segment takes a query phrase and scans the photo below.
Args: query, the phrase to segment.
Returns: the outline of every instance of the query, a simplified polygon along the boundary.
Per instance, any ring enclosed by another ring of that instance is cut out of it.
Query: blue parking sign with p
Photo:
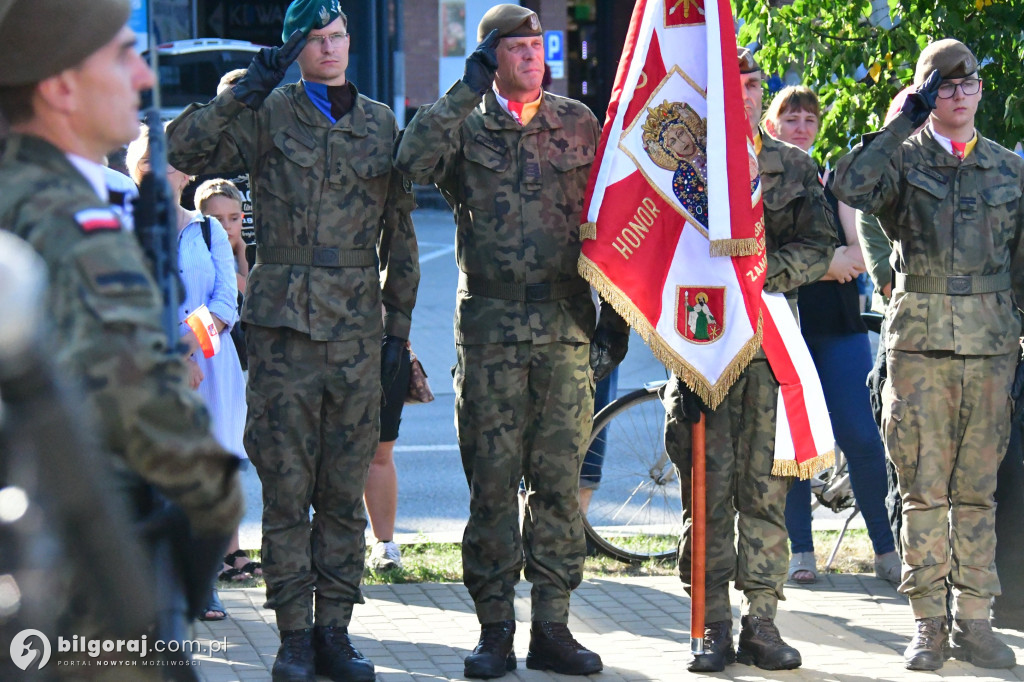
[[[544,31],[545,51],[545,60],[548,62],[560,62],[564,60],[564,32],[557,30]]]

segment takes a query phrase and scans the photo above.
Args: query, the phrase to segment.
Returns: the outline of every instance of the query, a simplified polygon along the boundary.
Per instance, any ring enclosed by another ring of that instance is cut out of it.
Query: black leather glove
[[[627,354],[629,336],[627,323],[614,309],[608,302],[602,301],[599,321],[591,340],[590,353],[590,365],[593,370],[595,382],[599,382],[608,376],[614,368],[618,366]]]
[[[265,99],[282,80],[288,68],[295,60],[306,44],[307,34],[297,29],[282,47],[266,47],[261,49],[252,60],[245,74],[232,88],[235,98],[254,110],[259,109]]]
[[[707,414],[710,410],[700,397],[687,386],[680,378],[678,382],[680,398],[680,415],[683,421],[695,424],[700,422],[702,414]]]
[[[493,29],[469,56],[466,60],[464,75],[462,80],[473,90],[482,95],[492,87],[498,64],[496,48],[500,40],[497,29]]]
[[[381,359],[381,384],[386,394],[394,382],[399,372],[406,345],[406,339],[390,335],[385,335],[382,340]]]
[[[931,112],[935,107],[939,87],[942,79],[938,69],[932,71],[926,80],[912,93],[907,96],[901,108],[901,113],[909,118],[915,129],[926,122]]]

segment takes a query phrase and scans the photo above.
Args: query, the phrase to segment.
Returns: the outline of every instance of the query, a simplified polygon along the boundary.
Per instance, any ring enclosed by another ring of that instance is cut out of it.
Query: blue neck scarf
[[[336,123],[336,119],[331,113],[331,104],[328,98],[327,91],[328,85],[321,83],[317,83],[304,80],[302,82],[308,97],[317,109],[321,111],[332,124]]]

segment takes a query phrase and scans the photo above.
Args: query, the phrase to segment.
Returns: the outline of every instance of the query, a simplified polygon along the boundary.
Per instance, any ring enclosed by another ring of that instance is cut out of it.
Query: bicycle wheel
[[[675,556],[682,525],[679,477],[664,448],[664,409],[657,393],[660,384],[632,392],[613,401],[596,416],[589,446],[604,445],[604,457],[600,472],[600,479],[586,510],[582,515],[586,534],[600,551],[616,559],[630,563]]]

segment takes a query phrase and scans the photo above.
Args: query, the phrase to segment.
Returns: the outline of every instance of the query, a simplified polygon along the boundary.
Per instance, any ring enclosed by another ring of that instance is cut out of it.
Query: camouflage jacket
[[[946,151],[934,137],[930,127],[911,137],[912,125],[902,116],[881,131],[869,135],[838,163],[834,192],[850,205],[877,216],[887,237],[893,242],[893,265],[898,272],[918,276],[985,275],[1012,272],[1012,293],[1005,291],[959,296],[894,290],[887,312],[889,348],[910,351],[947,351],[969,355],[990,355],[1014,352],[1022,329],[1014,300],[1024,300],[1024,263],[1020,262],[1024,209],[1021,199],[1024,188],[1024,161],[1001,146],[979,135],[973,151],[963,162]]]
[[[350,340],[381,335],[381,300],[385,309],[384,332],[408,339],[419,279],[418,251],[410,213],[415,206],[411,188],[391,166],[397,130],[392,110],[361,95],[356,97],[352,110],[332,125],[310,100],[301,82],[276,88],[257,112],[237,101],[229,88],[206,105],[191,105],[168,127],[168,156],[171,166],[191,174],[222,172],[244,167],[249,173],[257,247],[332,247],[342,252],[378,249],[379,267],[328,267],[258,262],[250,272],[242,312],[243,322],[269,327],[287,327],[310,335],[314,341]]]
[[[766,243],[767,267],[764,289],[769,292],[787,294],[795,313],[795,297],[800,286],[815,282],[827,273],[836,243],[835,217],[825,198],[815,165],[809,156],[800,149],[762,133],[762,148],[758,156],[758,162],[762,187]]]
[[[181,506],[199,534],[227,535],[236,527],[243,513],[243,496],[236,472],[237,460],[217,443],[210,431],[209,415],[198,394],[188,387],[184,359],[168,355],[161,317],[163,302],[135,235],[118,227],[115,216],[61,151],[38,138],[13,134],[0,144],[0,226],[27,240],[42,256],[49,269],[48,313],[53,321],[57,367],[68,376],[76,378],[87,399],[87,422],[96,426],[102,447],[125,460],[130,468]],[[106,220],[89,223],[98,216]]]
[[[421,108],[402,135],[395,165],[418,183],[436,184],[453,210],[456,223],[456,259],[461,271],[471,277],[497,283],[526,284],[578,280],[577,264],[581,247],[579,229],[586,186],[600,133],[597,120],[589,109],[577,101],[545,93],[539,110],[526,126],[519,126],[499,104],[492,90],[482,98],[460,80],[435,104]],[[470,344],[530,341],[536,343],[589,341],[595,325],[595,309],[588,290],[561,300],[538,302],[511,301],[469,294],[459,287],[454,331],[457,343]]]

